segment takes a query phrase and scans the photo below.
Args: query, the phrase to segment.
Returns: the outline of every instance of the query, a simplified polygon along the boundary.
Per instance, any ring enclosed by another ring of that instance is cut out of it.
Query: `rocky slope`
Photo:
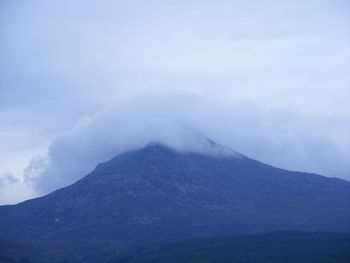
[[[213,155],[193,153],[180,153],[166,146],[158,144],[152,144],[144,148],[119,155],[107,162],[99,164],[95,170],[77,182],[43,197],[26,201],[19,204],[0,207],[0,240],[15,240],[77,246],[132,243],[146,241],[178,240],[191,237],[264,232],[279,230],[318,231],[350,231],[350,183],[341,179],[329,178],[314,174],[288,171],[270,166],[238,154],[221,154]]]

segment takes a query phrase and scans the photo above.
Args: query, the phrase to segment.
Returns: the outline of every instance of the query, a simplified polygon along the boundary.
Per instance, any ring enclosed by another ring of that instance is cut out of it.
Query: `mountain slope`
[[[163,145],[151,144],[145,148],[120,155],[107,162],[98,165],[94,171],[74,184],[43,197],[31,200],[15,205],[0,207],[0,240],[44,241],[49,243],[79,246],[110,243],[119,244],[146,241],[177,240],[191,237],[262,232],[279,230],[318,231],[350,231],[350,183],[341,179],[323,177],[318,175],[298,172],[292,172],[272,167],[238,154],[229,154],[213,156],[194,153],[181,153]]]

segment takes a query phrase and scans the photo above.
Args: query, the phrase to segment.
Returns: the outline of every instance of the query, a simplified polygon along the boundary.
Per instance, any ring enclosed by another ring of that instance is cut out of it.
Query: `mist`
[[[14,203],[44,194],[72,183],[86,175],[99,163],[107,160],[122,152],[142,147],[150,142],[159,141],[181,151],[210,152],[203,141],[208,138],[247,156],[278,167],[315,173],[350,180],[350,113],[348,105],[350,94],[350,80],[348,72],[350,65],[350,22],[348,17],[349,3],[340,1],[286,1],[282,3],[274,1],[222,1],[132,2],[112,1],[95,2],[75,1],[2,1],[0,9],[0,70],[0,137],[2,144],[0,151],[0,204]]]
[[[25,180],[40,194],[45,194],[58,188],[71,184],[91,172],[98,163],[106,161],[120,153],[141,148],[152,142],[157,142],[165,144],[179,151],[186,151],[204,154],[219,154],[211,150],[206,140],[208,138],[248,156],[283,168],[318,173],[323,175],[347,178],[349,169],[346,154],[348,150],[349,142],[345,145],[337,142],[337,136],[349,127],[344,125],[345,120],[340,120],[332,130],[328,129],[323,126],[324,119],[313,116],[306,117],[297,115],[280,109],[274,109],[266,111],[249,104],[231,105],[219,100],[205,98],[187,93],[166,93],[162,94],[158,92],[135,95],[123,99],[114,105],[83,119],[70,130],[58,137],[50,144],[48,156],[34,159],[24,172]],[[333,153],[338,153],[341,158],[333,159]]]

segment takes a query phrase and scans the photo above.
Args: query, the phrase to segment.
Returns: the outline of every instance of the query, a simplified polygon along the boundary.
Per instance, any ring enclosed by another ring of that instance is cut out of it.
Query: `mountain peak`
[[[103,162],[97,165],[96,169],[100,169],[102,167],[109,167],[118,165],[132,158],[144,159],[145,158],[149,160],[153,158],[153,161],[162,161],[162,158],[169,158],[170,156],[183,155],[194,155],[211,157],[218,158],[230,158],[239,159],[245,156],[229,148],[216,143],[208,138],[204,140],[200,140],[201,143],[196,145],[196,147],[188,148],[178,147],[159,141],[153,141],[140,148],[135,149],[130,151],[123,152],[117,155],[109,161]]]
[[[99,164],[94,171],[77,182],[43,197],[24,202],[14,206],[0,207],[0,239],[31,240],[36,239],[45,242],[71,242],[74,246],[82,242],[107,242],[116,243],[173,240],[192,237],[285,230],[330,231],[349,231],[350,210],[348,204],[350,197],[350,182],[332,179],[313,174],[287,171],[264,164],[246,157],[238,158],[235,152],[208,139],[200,151],[181,150],[158,142],[153,142],[140,149],[123,153],[104,163]]]
[[[217,143],[210,139],[200,136],[197,137],[198,140],[192,144],[192,147],[180,147],[172,146],[169,144],[158,141],[154,141],[149,143],[144,147],[140,150],[161,149],[174,152],[183,153],[193,153],[203,155],[207,155],[215,157],[228,157],[239,158],[243,156],[243,155],[227,147]]]

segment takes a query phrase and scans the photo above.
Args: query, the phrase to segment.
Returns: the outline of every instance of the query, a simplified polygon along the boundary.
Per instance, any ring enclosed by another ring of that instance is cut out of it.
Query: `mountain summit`
[[[0,240],[30,241],[34,240],[57,243],[72,244],[123,244],[133,242],[174,240],[200,236],[211,236],[242,233],[255,233],[279,230],[318,231],[350,231],[350,183],[341,179],[329,178],[314,174],[288,171],[267,165],[221,147],[212,142],[213,146],[233,154],[204,154],[178,151],[164,145],[153,143],[141,149],[120,154],[109,161],[100,164],[89,174],[74,184],[56,191],[46,196],[26,201],[19,204],[0,207]]]

